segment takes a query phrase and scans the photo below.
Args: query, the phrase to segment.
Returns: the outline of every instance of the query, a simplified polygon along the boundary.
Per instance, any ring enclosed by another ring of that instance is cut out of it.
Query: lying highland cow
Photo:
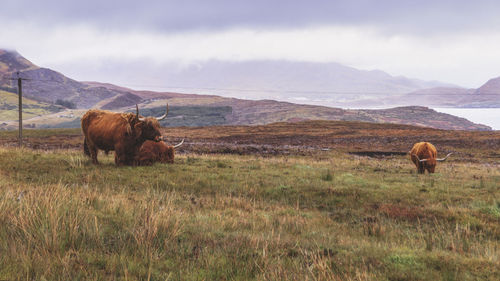
[[[435,169],[436,163],[441,161],[445,161],[452,153],[449,153],[445,158],[439,159],[437,157],[437,151],[435,147],[431,143],[425,142],[420,142],[415,144],[409,153],[412,161],[417,167],[418,173],[423,174],[426,170],[430,173],[434,173]]]
[[[184,141],[183,139],[180,143],[174,146],[170,146],[163,142],[146,141],[144,142],[134,160],[134,164],[139,166],[150,165],[156,162],[165,163],[174,163],[174,149],[182,145]]]
[[[136,104],[136,114],[132,113],[117,113],[95,109],[87,111],[83,116],[81,120],[81,124],[84,136],[84,153],[92,158],[93,164],[98,164],[97,155],[99,150],[103,150],[107,153],[109,151],[115,151],[115,163],[118,165],[132,165],[136,154],[143,143],[147,140],[152,140],[158,142],[162,140],[159,121],[165,118],[168,113],[168,103],[167,106],[167,112],[162,116],[157,118],[153,117],[143,117],[139,115],[139,111]]]

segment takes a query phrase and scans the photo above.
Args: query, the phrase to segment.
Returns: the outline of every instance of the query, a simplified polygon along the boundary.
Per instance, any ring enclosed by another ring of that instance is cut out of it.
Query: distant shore
[[[465,118],[475,123],[478,123],[490,126],[495,130],[500,130],[500,108],[432,108],[439,112],[445,113]]]

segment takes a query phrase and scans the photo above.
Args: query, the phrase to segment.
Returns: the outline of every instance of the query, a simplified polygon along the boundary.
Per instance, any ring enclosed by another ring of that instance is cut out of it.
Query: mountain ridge
[[[434,127],[443,129],[488,130],[492,128],[479,124],[475,124],[467,120],[442,113],[423,107],[409,107],[384,110],[348,110],[323,106],[300,104],[267,99],[251,100],[224,97],[215,95],[186,94],[171,92],[140,91],[114,85],[109,83],[91,82],[80,82],[67,77],[56,71],[34,65],[17,53],[4,53],[3,57],[9,56],[0,69],[3,74],[14,75],[16,63],[23,70],[21,74],[32,80],[23,84],[23,96],[42,102],[53,103],[58,100],[70,101],[76,105],[76,110],[68,109],[69,114],[52,114],[47,117],[39,116],[33,120],[33,125],[43,125],[45,121],[56,125],[61,122],[75,124],[79,123],[67,119],[67,116],[79,117],[85,109],[92,108],[112,109],[120,111],[129,110],[135,111],[135,104],[139,104],[141,109],[156,108],[163,110],[166,102],[178,107],[202,108],[207,107],[218,108],[223,111],[214,112],[204,111],[206,115],[216,114],[225,120],[217,119],[220,124],[264,124],[283,121],[292,122],[304,120],[318,120],[316,119],[359,121],[379,123],[385,122]],[[386,73],[377,71],[365,71],[380,77],[393,77]],[[261,76],[271,75],[272,70],[267,69],[262,71]],[[410,84],[415,82],[404,78],[399,78]],[[351,73],[357,73],[357,69],[349,68]],[[223,113],[227,107],[232,108],[228,113]],[[192,109],[183,112],[192,113]],[[275,68],[283,67],[274,64]],[[190,125],[182,122],[177,124]],[[306,73],[311,69],[305,69]],[[182,115],[176,118],[184,118]]]
[[[258,99],[269,98],[276,99],[280,94],[289,97],[299,97],[305,94],[311,99],[324,97],[324,93],[347,94],[367,94],[374,93],[403,94],[418,89],[440,86],[450,86],[450,84],[438,82],[431,82],[408,78],[401,76],[393,76],[380,70],[361,70],[336,63],[320,63],[279,60],[272,61],[258,60],[233,62],[213,60],[185,66],[171,65],[159,69],[162,74],[162,84],[174,89],[178,86],[185,86],[206,93],[213,89],[227,89],[226,92],[242,90],[252,99]],[[224,91],[220,91],[224,97]]]
[[[88,108],[95,105],[104,99],[123,97],[135,101],[142,100],[138,97],[131,97],[131,93],[98,86],[94,87],[67,77],[59,72],[50,69],[37,66],[25,58],[15,51],[0,50],[0,75],[10,78],[17,78],[18,71],[21,78],[29,79],[23,85],[23,96],[41,102],[50,103],[54,103],[59,100],[68,101],[76,105],[77,108]],[[16,81],[4,79],[0,86],[9,88],[13,88],[17,87]]]

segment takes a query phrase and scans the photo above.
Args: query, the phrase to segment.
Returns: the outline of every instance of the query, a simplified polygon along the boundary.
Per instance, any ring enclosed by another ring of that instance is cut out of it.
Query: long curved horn
[[[136,119],[140,121],[144,121],[145,118],[143,118],[139,117],[139,111],[137,103],[136,106]]]
[[[157,120],[160,121],[166,118],[168,114],[169,110],[168,102],[166,108],[166,113],[163,115],[159,117],[156,117]]]
[[[443,161],[444,161],[452,154],[454,153],[450,153],[448,154],[447,154],[445,158],[437,159],[435,160],[440,162]]]
[[[427,159],[422,159],[422,160],[415,154],[411,154],[414,156],[420,161],[418,162],[424,162],[429,160]]]
[[[179,147],[183,144],[184,140],[183,138],[182,140],[179,144],[172,146],[175,148]]]

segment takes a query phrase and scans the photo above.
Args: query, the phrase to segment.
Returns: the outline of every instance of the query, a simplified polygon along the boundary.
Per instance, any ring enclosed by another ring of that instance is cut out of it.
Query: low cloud
[[[496,0],[376,0],[317,0],[313,1],[291,0],[210,0],[150,0],[146,1],[124,0],[119,2],[98,0],[76,1],[52,0],[41,1],[25,0],[4,0],[0,9],[2,24],[0,31],[0,47],[14,49],[39,65],[54,68],[77,79],[110,81],[109,70],[129,64],[137,67],[141,61],[151,66],[184,65],[212,59],[236,61],[260,59],[275,59],[323,62],[336,62],[362,69],[380,69],[393,74],[429,80],[439,80],[469,87],[477,87],[490,78],[500,75],[500,52],[496,49],[500,42],[500,6]],[[130,67],[130,77],[143,75]]]
[[[38,65],[53,68],[80,80],[103,80],[106,76],[105,69],[109,68],[106,64],[143,61],[148,64],[162,65],[167,64],[187,65],[206,60],[224,60],[235,61],[258,60],[283,60],[321,62],[336,62],[362,69],[380,69],[395,75],[400,75],[428,80],[437,80],[453,83],[467,87],[478,87],[488,79],[500,75],[500,53],[497,48],[500,44],[500,31],[466,32],[444,35],[422,36],[396,33],[389,35],[382,30],[366,25],[348,26],[344,25],[328,26],[313,26],[291,29],[267,29],[237,28],[221,30],[200,30],[164,33],[156,31],[145,32],[140,30],[123,32],[99,30],[92,25],[70,25],[49,30],[41,29],[36,24],[19,26],[7,24],[0,32],[0,46],[18,50],[23,55]],[[140,77],[141,72],[133,74]],[[92,77],[93,70],[96,77]],[[86,73],[84,77],[80,73]]]
[[[48,29],[69,25],[90,24],[101,30],[114,31],[136,29],[143,31],[168,32],[201,29],[216,30],[236,28],[264,29],[273,28],[295,29],[313,25],[370,25],[389,33],[399,32],[412,34],[445,33],[460,30],[497,29],[500,22],[500,5],[494,0],[368,0],[314,0],[310,1],[296,0],[209,0],[149,0],[145,1],[129,0],[114,1],[100,0],[73,1],[59,0],[35,1],[31,0],[3,0],[0,12],[3,24],[18,20],[22,23],[33,22],[42,27]]]

